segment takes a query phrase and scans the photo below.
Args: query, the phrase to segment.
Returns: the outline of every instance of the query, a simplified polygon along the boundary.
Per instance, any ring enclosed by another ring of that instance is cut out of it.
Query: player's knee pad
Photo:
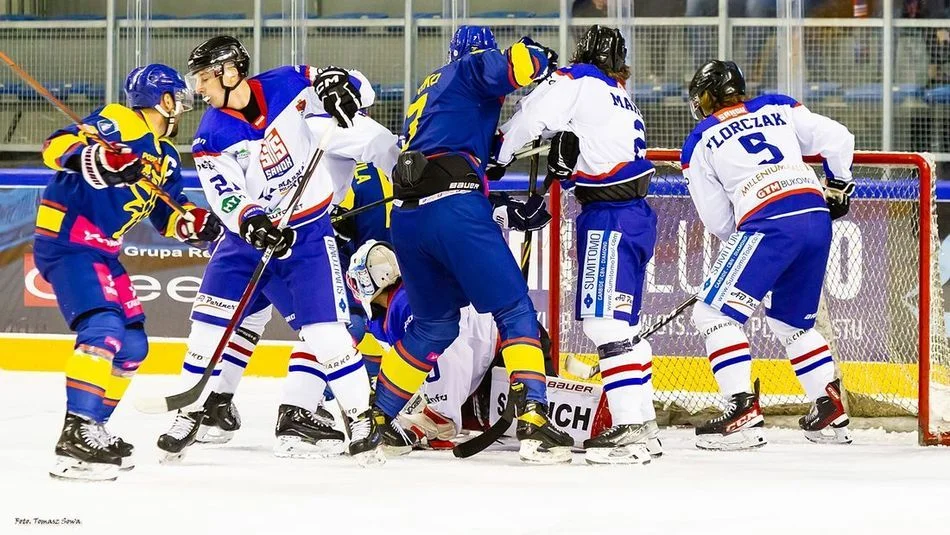
[[[766,316],[766,321],[770,329],[776,336],[783,346],[787,346],[799,339],[810,329],[804,329],[795,327],[772,317]]]
[[[692,321],[697,330],[705,337],[721,329],[728,327],[732,327],[741,328],[741,324],[733,319],[703,302],[698,302],[693,306],[692,315]]]
[[[537,339],[539,334],[536,312],[529,297],[525,295],[520,299],[492,313],[496,323],[502,340],[509,340],[522,337],[527,337]]]
[[[582,322],[583,330],[585,334],[597,347],[608,343],[631,339],[638,334],[640,330],[639,325],[631,326],[625,321],[609,318],[585,318]]]
[[[326,367],[328,373],[359,360],[359,354],[355,348],[353,339],[342,322],[308,324],[301,328],[300,335],[319,363]]]
[[[125,319],[120,312],[110,309],[99,309],[85,314],[78,319],[75,325],[75,329],[77,333],[76,346],[89,346],[107,351],[113,354],[119,353],[122,349],[126,330]]]
[[[258,342],[264,331],[267,324],[271,320],[273,307],[268,306],[261,310],[245,317],[238,328],[237,332],[246,338],[253,338],[243,335],[240,330],[248,331],[256,336],[255,344]]]
[[[134,374],[147,356],[149,347],[147,336],[142,323],[137,323],[126,328],[124,338],[122,350],[118,353],[113,361],[113,372],[115,375],[115,370],[119,370],[121,375],[126,376],[130,376]]]

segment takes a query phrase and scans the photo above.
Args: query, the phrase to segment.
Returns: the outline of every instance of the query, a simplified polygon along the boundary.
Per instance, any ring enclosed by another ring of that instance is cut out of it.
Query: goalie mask
[[[400,279],[401,275],[394,250],[389,243],[375,240],[368,240],[352,255],[346,277],[348,286],[355,297],[362,305],[368,317],[372,319],[372,301],[388,288],[396,284]]]

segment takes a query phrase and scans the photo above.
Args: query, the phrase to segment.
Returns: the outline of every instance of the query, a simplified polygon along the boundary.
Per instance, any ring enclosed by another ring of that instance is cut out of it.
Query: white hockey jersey
[[[572,179],[578,185],[594,187],[611,185],[635,179],[654,171],[654,165],[645,159],[647,146],[644,122],[640,111],[630,100],[622,85],[590,64],[575,64],[559,70],[528,95],[519,101],[515,114],[500,128],[504,136],[498,159],[502,163],[509,163],[517,150],[540,135],[548,137],[559,131],[571,131],[579,138],[580,154]]]
[[[293,190],[300,181],[325,129],[333,120],[325,111],[312,86],[317,70],[307,66],[283,66],[247,79],[261,110],[261,120],[251,125],[238,111],[227,109],[209,109],[202,118],[193,142],[193,154],[201,183],[211,208],[231,232],[239,232],[241,215],[252,206],[261,206],[272,220],[277,221],[287,208]],[[336,191],[335,180],[349,184],[352,177],[352,167],[336,176],[337,167],[327,165],[331,152],[345,159],[356,159],[391,166],[395,160],[395,136],[369,118],[362,117],[352,129],[337,129],[326,156],[308,185],[290,220],[290,226],[299,227],[325,214]],[[359,71],[350,71],[350,79],[359,89],[362,106],[369,107],[375,99],[375,91]],[[371,153],[388,155],[390,161],[378,161]]]
[[[812,211],[827,211],[822,184],[811,167],[803,162],[803,155],[819,154],[825,159],[825,175],[851,181],[851,167],[854,149],[854,137],[843,125],[829,118],[813,113],[792,98],[781,95],[763,95],[732,107],[723,109],[700,122],[686,139],[681,154],[681,161],[691,197],[707,230],[724,241],[745,223],[761,219],[775,219]]]

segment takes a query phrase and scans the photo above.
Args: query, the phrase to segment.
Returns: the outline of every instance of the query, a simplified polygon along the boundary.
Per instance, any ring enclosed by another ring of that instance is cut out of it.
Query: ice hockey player
[[[292,350],[287,378],[275,428],[275,456],[306,458],[333,455],[341,453],[345,436],[334,428],[334,417],[322,405],[326,374],[304,343],[298,342]],[[227,443],[241,426],[240,417],[233,397],[250,359],[272,315],[272,307],[263,293],[249,307],[250,311],[232,337],[214,374],[220,376],[210,384],[212,391],[204,406],[195,443]],[[357,246],[370,239],[388,239],[389,204],[380,204],[334,223],[342,266],[346,266]],[[392,187],[387,177],[371,163],[356,164],[350,188],[335,205],[335,214],[342,215],[353,209],[376,203],[391,196]],[[364,365],[372,383],[378,373],[382,350],[379,344],[366,328],[366,317],[362,305],[347,291],[350,301],[350,320],[347,327],[364,359]],[[195,382],[203,368],[186,366],[182,373],[193,374],[189,382]],[[327,401],[333,399],[331,391],[326,388]]]
[[[477,388],[494,360],[497,331],[491,314],[480,314],[470,305],[462,309],[458,336],[441,355],[416,396],[397,417],[399,423],[387,432],[384,446],[388,454],[406,454],[415,446],[427,446],[433,449],[450,449],[454,445],[451,441],[462,428],[461,406]],[[371,240],[363,244],[352,257],[347,272],[347,281],[351,291],[359,300],[369,319],[368,329],[383,346],[385,352],[391,352],[403,340],[407,328],[413,320],[413,314],[407,299],[395,253],[389,243]]]
[[[55,449],[57,461],[50,475],[62,479],[115,480],[119,469],[131,469],[133,446],[104,428],[147,353],[148,343],[144,327],[145,315],[126,270],[119,261],[123,235],[146,217],[163,236],[189,242],[216,240],[222,229],[216,216],[191,204],[183,194],[179,155],[170,139],[176,135],[180,114],[191,109],[193,95],[181,74],[166,65],[152,64],[132,70],[124,86],[128,105],[108,104],[83,119],[83,130],[73,124],[50,135],[41,151],[45,164],[58,172],[44,190],[36,221],[34,259],[41,274],[53,287],[61,311],[69,327],[77,333],[74,353],[68,359],[65,367],[67,408],[64,425]],[[193,221],[186,221],[139,181],[143,179],[164,190],[190,212]]]
[[[561,69],[518,103],[516,113],[501,129],[504,137],[497,161],[502,165],[509,163],[516,149],[540,135],[552,138],[544,189],[556,178],[567,182],[582,208],[577,220],[577,253],[581,274],[577,281],[576,319],[582,321],[584,333],[596,346],[613,426],[584,442],[586,461],[591,464],[647,464],[651,458],[646,445],[656,457],[660,452],[651,378],[652,349],[647,341],[639,339],[639,320],[647,264],[652,256],[656,239],[656,216],[645,198],[655,169],[647,159],[644,120],[624,88],[630,69],[625,63],[627,48],[618,29],[594,24],[578,42],[570,66]]]
[[[828,343],[814,327],[832,236],[831,221],[847,214],[854,186],[851,171],[855,138],[842,124],[812,112],[787,95],[765,95],[746,100],[744,75],[734,62],[712,60],[698,69],[689,85],[689,103],[695,118],[700,121],[682,147],[682,166],[694,204],[707,230],[724,241],[722,250],[702,287],[691,318],[704,339],[712,371],[728,404],[722,415],[696,428],[699,449],[735,450],[765,445],[757,380],[750,390],[751,352],[742,326],[760,304],[764,304],[767,324],[782,344],[808,398],[813,402],[812,409],[799,422],[808,439],[815,442],[851,443],[848,422]],[[802,154],[819,154],[824,158],[825,184],[803,160]]]
[[[395,351],[384,355],[376,389],[375,414],[382,433],[389,433],[393,420],[424,381],[441,353],[459,336],[460,309],[471,303],[480,312],[491,312],[497,324],[504,358],[514,393],[522,460],[537,463],[558,463],[571,461],[572,438],[548,421],[544,367],[535,311],[519,268],[493,217],[484,175],[504,96],[548,75],[556,68],[554,52],[525,37],[501,52],[489,27],[462,25],[450,41],[449,62],[424,78],[414,98],[404,125],[405,146],[393,174],[394,200],[391,234],[413,319]],[[543,208],[543,198],[532,198],[526,203],[510,200],[505,207],[509,225],[521,231],[541,229],[551,218]]]
[[[194,48],[187,62],[196,92],[210,105],[195,134],[193,153],[205,194],[225,225],[225,234],[208,265],[192,311],[192,328],[188,342],[187,365],[205,368],[264,249],[274,247],[275,259],[260,278],[261,293],[275,306],[328,371],[327,378],[343,410],[351,437],[349,451],[362,466],[384,462],[379,446],[381,440],[369,408],[370,388],[362,360],[344,323],[349,319],[343,269],[339,260],[328,213],[338,179],[348,184],[353,170],[352,154],[347,153],[334,162],[337,151],[371,151],[395,154],[393,135],[370,119],[356,114],[360,108],[371,105],[375,95],[369,83],[360,73],[332,67],[284,66],[247,78],[250,59],[243,45],[231,36],[217,36]],[[174,456],[193,441],[200,423],[192,411],[180,411],[169,432],[159,437],[159,448]],[[296,207],[285,206],[315,152],[321,135],[312,128],[328,128],[332,120],[341,126]],[[287,227],[279,231],[273,223],[288,209],[295,210]],[[323,126],[311,126],[309,117]],[[350,168],[338,172],[347,161]]]

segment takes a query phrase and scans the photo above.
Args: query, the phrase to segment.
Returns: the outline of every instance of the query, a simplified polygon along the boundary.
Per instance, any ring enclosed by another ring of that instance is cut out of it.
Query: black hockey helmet
[[[736,63],[731,61],[710,60],[700,67],[694,75],[689,85],[689,104],[694,119],[699,120],[706,117],[701,105],[701,98],[703,94],[708,92],[715,104],[721,104],[727,97],[745,95],[746,85],[743,73]]]
[[[625,67],[627,51],[624,38],[618,29],[599,25],[594,25],[587,29],[582,38],[577,43],[571,62],[592,64],[601,69],[608,72],[618,72]]]
[[[189,74],[194,74],[209,67],[218,65],[223,66],[228,63],[233,63],[242,79],[247,76],[249,67],[250,59],[246,49],[242,43],[234,37],[223,35],[213,37],[198,45],[191,53],[188,60],[188,66]]]

